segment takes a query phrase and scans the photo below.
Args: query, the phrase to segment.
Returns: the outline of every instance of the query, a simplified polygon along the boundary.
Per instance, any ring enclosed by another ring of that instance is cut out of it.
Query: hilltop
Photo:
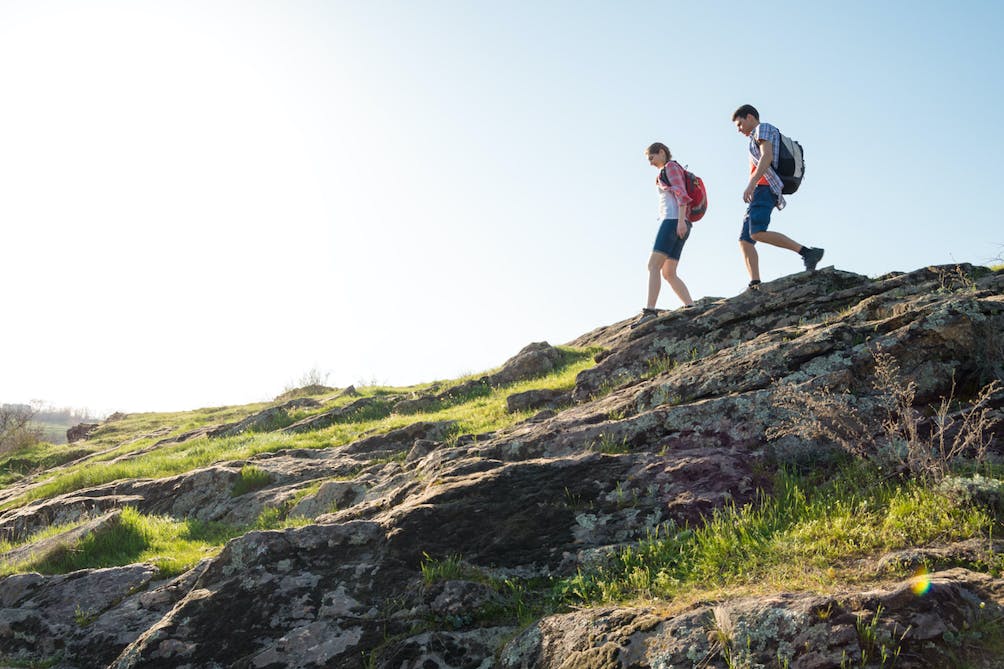
[[[0,456],[0,662],[6,666],[89,667],[281,667],[564,668],[691,667],[1004,667],[1004,559],[998,539],[1004,514],[1004,390],[1004,272],[955,264],[871,278],[831,268],[782,278],[730,299],[705,299],[634,328],[630,320],[603,326],[561,346],[534,342],[486,374],[404,388],[308,388],[265,403],[170,414],[115,415],[77,433],[74,443]]]

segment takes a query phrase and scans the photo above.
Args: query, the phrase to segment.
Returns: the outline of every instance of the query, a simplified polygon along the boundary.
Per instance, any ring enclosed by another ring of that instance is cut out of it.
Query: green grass
[[[550,375],[500,388],[493,388],[489,393],[434,411],[404,415],[386,414],[386,405],[379,402],[371,412],[362,411],[350,419],[321,430],[293,435],[273,432],[244,434],[216,439],[197,438],[188,442],[169,444],[127,460],[112,462],[115,457],[147,447],[169,435],[143,437],[166,426],[172,427],[171,434],[178,434],[208,425],[238,420],[270,406],[266,404],[200,410],[193,412],[169,414],[140,414],[113,421],[102,426],[88,445],[96,450],[107,448],[108,452],[53,475],[36,487],[0,506],[0,511],[24,505],[33,501],[125,479],[167,477],[223,461],[244,460],[258,454],[290,448],[333,448],[350,443],[364,436],[384,433],[420,421],[458,421],[453,436],[494,431],[529,417],[529,413],[511,414],[506,411],[506,397],[510,394],[532,389],[550,388],[565,390],[572,388],[578,373],[593,366],[594,350],[562,349],[565,357],[564,366]],[[372,387],[359,389],[361,396],[377,398],[447,388],[461,381],[450,384],[439,382],[405,388]],[[312,412],[316,414],[351,403],[359,398],[341,397]]]
[[[677,361],[671,356],[667,354],[663,354],[651,359],[647,363],[647,369],[640,377],[644,379],[651,379],[665,372],[675,369],[678,365]]]
[[[165,577],[180,574],[195,565],[200,559],[216,554],[228,540],[244,533],[248,529],[221,524],[190,520],[179,521],[159,516],[145,516],[130,507],[121,513],[120,522],[89,535],[74,545],[22,563],[0,565],[0,577],[27,571],[37,571],[44,574],[68,573],[77,569],[111,567],[143,562],[154,563]],[[48,529],[31,537],[20,545],[25,545],[70,529],[72,524]],[[0,545],[0,551],[13,547]]]
[[[987,512],[960,501],[957,496],[916,483],[863,485],[861,472],[843,474],[823,487],[787,474],[780,475],[773,495],[761,494],[753,504],[717,510],[702,527],[663,530],[618,553],[610,567],[580,574],[556,583],[558,597],[566,603],[593,604],[651,598],[671,599],[700,590],[724,590],[764,583],[779,587],[825,587],[842,579],[859,578],[852,561],[904,548],[938,544],[975,537],[990,538],[998,521]],[[989,565],[998,572],[1002,565]]]
[[[233,487],[231,494],[234,498],[246,493],[266,487],[272,482],[272,478],[269,473],[253,465],[245,465],[240,472],[240,477]]]
[[[253,529],[260,530],[271,530],[282,529],[292,527],[301,527],[313,523],[312,519],[304,517],[289,517],[288,513],[294,504],[288,503],[278,507],[273,507],[265,508],[259,515],[254,524]]]
[[[71,447],[41,442],[19,450],[14,453],[6,453],[0,457],[0,488],[22,479],[29,474],[66,463],[91,453],[93,449],[87,446]]]
[[[936,545],[978,537],[990,540],[1000,521],[985,510],[970,505],[951,492],[932,488],[921,482],[884,483],[864,464],[840,472],[831,482],[822,483],[785,473],[778,474],[773,495],[762,493],[754,502],[741,507],[731,506],[716,511],[702,527],[664,529],[616,553],[605,567],[580,572],[573,577],[551,580],[546,588],[517,582],[507,584],[518,592],[518,616],[508,604],[506,618],[533,617],[577,607],[659,600],[683,603],[721,598],[730,594],[764,590],[842,590],[846,584],[906,575],[905,569],[890,565],[881,573],[874,567],[876,558],[895,550]],[[455,555],[436,560],[426,557],[420,566],[425,583],[456,579],[484,582],[501,591],[502,587]],[[1004,561],[988,552],[985,562],[966,566],[999,575],[1004,569]],[[872,560],[873,570],[861,568]]]
[[[178,520],[163,516],[146,516],[131,508],[125,508],[120,517],[120,522],[89,535],[75,544],[37,558],[15,564],[0,564],[0,577],[33,570],[45,574],[59,574],[87,568],[101,568],[140,563],[150,563],[158,567],[161,576],[168,577],[180,574],[194,566],[200,559],[217,555],[227,541],[242,535],[252,529],[269,530],[300,526],[311,521],[304,519],[283,519],[280,515],[263,512],[256,522],[250,527],[190,519]],[[27,545],[69,530],[80,523],[47,528],[17,545]],[[0,553],[8,551],[17,546],[0,542]]]
[[[0,540],[0,554],[6,553],[16,548],[55,536],[81,524],[83,521],[79,523],[72,523],[47,526],[43,529],[31,535],[25,540],[21,542],[11,542],[4,540]]]
[[[423,553],[424,557],[420,565],[420,570],[425,584],[429,585],[440,581],[455,580],[464,580],[478,582],[487,582],[487,578],[478,570],[465,564],[460,555],[454,555],[441,559],[433,559],[427,554]]]
[[[501,388],[491,388],[487,394],[474,393],[435,411],[400,416],[387,413],[383,407],[375,413],[361,412],[324,430],[293,435],[277,433],[253,433],[218,439],[199,438],[186,442],[168,444],[113,463],[114,458],[144,449],[165,438],[208,425],[237,421],[270,405],[219,408],[168,414],[138,414],[105,423],[88,443],[86,452],[101,453],[84,463],[55,472],[22,495],[0,507],[7,510],[34,501],[119,480],[166,477],[224,461],[245,460],[257,454],[289,448],[336,448],[365,436],[387,432],[421,420],[458,422],[453,435],[492,432],[526,418],[530,414],[511,414],[506,411],[506,397],[512,393],[541,388],[571,389],[579,372],[592,366],[595,350],[564,349],[565,363],[559,370],[547,376]],[[265,509],[250,528],[142,515],[131,509],[124,511],[119,525],[91,535],[70,550],[60,551],[42,561],[16,565],[2,565],[1,575],[32,570],[55,574],[75,569],[152,562],[166,575],[180,573],[204,557],[217,553],[226,541],[251,529],[272,529],[306,524],[310,519],[287,517],[290,509],[311,490],[276,508]],[[440,393],[462,383],[464,379],[404,388],[375,387],[360,389],[361,396],[381,399],[409,393]],[[247,464],[232,492],[236,496],[262,487],[272,482],[267,472]],[[60,450],[42,444],[32,451],[16,454],[32,471],[48,465]],[[357,400],[353,397],[342,397],[327,403],[313,413],[321,413]],[[50,529],[47,534],[33,536],[24,544],[70,529],[66,526]],[[0,545],[3,551],[14,547]],[[9,466],[15,455],[6,460]]]
[[[606,454],[626,454],[631,452],[631,446],[627,441],[626,437],[620,439],[604,433],[599,435],[599,437],[590,447],[591,450]]]
[[[496,593],[497,598],[472,614],[459,619],[449,616],[435,622],[451,626],[462,627],[476,622],[525,626],[542,616],[554,612],[555,608],[549,590],[547,579],[495,578],[478,568],[465,563],[461,555],[452,555],[442,559],[435,559],[424,553],[420,568],[424,584],[428,586],[441,581],[459,580],[484,584]]]

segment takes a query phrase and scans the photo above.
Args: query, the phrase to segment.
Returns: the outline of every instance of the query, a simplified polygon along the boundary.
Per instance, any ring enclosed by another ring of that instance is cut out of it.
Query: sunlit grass
[[[565,357],[565,365],[550,375],[490,390],[487,394],[435,411],[340,422],[321,430],[296,434],[278,432],[250,433],[217,439],[199,438],[186,442],[165,444],[129,459],[111,460],[125,453],[147,447],[166,436],[137,438],[166,426],[173,426],[172,435],[221,422],[234,422],[271,405],[266,404],[201,410],[194,412],[170,414],[142,414],[113,421],[102,427],[101,439],[108,440],[112,431],[119,440],[137,439],[127,445],[56,474],[0,507],[0,511],[24,505],[33,501],[125,479],[160,478],[179,474],[224,461],[246,460],[258,454],[288,449],[313,449],[338,447],[367,436],[385,433],[421,421],[456,421],[453,435],[491,432],[513,424],[528,417],[527,413],[509,414],[506,409],[506,398],[511,394],[528,390],[547,388],[565,390],[573,388],[578,373],[593,366],[594,350],[561,349]],[[360,397],[376,397],[435,389],[439,392],[462,383],[462,379],[449,382],[437,382],[400,389],[381,387],[362,388],[358,390]],[[311,413],[318,414],[354,402],[359,397],[338,397]]]
[[[269,473],[253,465],[245,465],[240,472],[240,476],[231,493],[233,497],[237,497],[246,493],[266,487],[272,482],[272,478]]]
[[[82,521],[77,523],[68,523],[48,526],[34,533],[23,541],[19,542],[12,542],[5,540],[0,540],[0,555],[20,547],[34,543],[55,536],[71,529],[81,524],[86,521]]]
[[[147,563],[155,565],[163,577],[174,576],[188,570],[203,559],[217,555],[227,541],[242,535],[251,529],[279,529],[298,526],[310,522],[305,519],[283,519],[277,514],[263,513],[255,523],[249,527],[190,519],[177,520],[164,516],[150,516],[142,514],[132,508],[124,508],[118,522],[98,530],[72,545],[14,564],[0,564],[0,577],[30,571],[46,574],[66,573],[80,569],[112,567],[138,563]],[[69,530],[81,523],[50,527],[17,545],[27,545]],[[8,543],[0,543],[0,552],[5,552],[17,547]]]
[[[91,453],[93,449],[87,446],[80,446],[54,445],[43,441],[20,449],[13,453],[6,453],[0,457],[0,488],[22,479],[34,472],[61,465]]]
[[[942,544],[976,537],[989,539],[997,522],[987,511],[966,504],[957,496],[927,487],[919,482],[859,486],[859,476],[848,474],[821,488],[782,473],[772,495],[761,495],[756,502],[740,507],[731,506],[717,510],[700,528],[664,530],[619,552],[610,567],[580,573],[555,585],[562,602],[588,605],[644,599],[673,599],[711,592],[768,584],[774,589],[833,588],[861,579],[876,578],[876,573],[864,573],[856,561],[876,557],[896,550]]]

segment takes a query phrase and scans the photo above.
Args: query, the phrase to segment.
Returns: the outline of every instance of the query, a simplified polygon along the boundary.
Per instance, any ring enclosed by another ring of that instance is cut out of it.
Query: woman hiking
[[[649,277],[647,302],[634,326],[657,317],[659,312],[655,307],[660,292],[662,277],[666,280],[670,287],[686,308],[693,307],[693,301],[686,285],[676,272],[683,248],[692,228],[687,218],[690,211],[691,199],[687,193],[683,168],[674,160],[668,147],[657,141],[647,148],[645,153],[650,164],[659,170],[656,182],[659,204],[659,219],[661,223],[648,264]]]

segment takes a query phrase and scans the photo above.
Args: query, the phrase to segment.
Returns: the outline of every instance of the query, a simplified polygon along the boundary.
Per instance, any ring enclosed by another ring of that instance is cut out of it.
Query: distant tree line
[[[40,401],[33,401],[29,404],[7,403],[0,405],[0,454],[18,450],[44,440],[53,443],[66,443],[65,433],[66,429],[80,423],[94,420],[86,409],[52,407]]]
[[[54,423],[64,424],[70,426],[83,422],[91,421],[96,419],[89,415],[88,409],[45,407],[40,407],[35,404],[35,420],[39,422]]]

